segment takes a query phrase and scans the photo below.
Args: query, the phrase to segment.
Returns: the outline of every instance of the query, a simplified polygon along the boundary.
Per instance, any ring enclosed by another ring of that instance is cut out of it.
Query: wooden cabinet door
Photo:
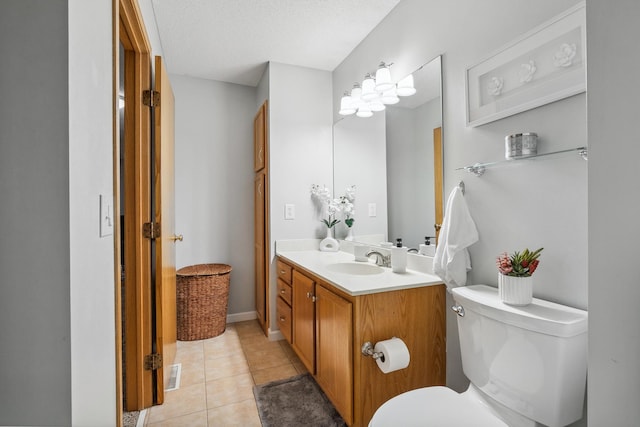
[[[310,373],[315,374],[315,329],[314,325],[315,315],[315,282],[294,269],[293,273],[292,294],[292,313],[293,330],[292,345],[301,360]]]
[[[265,101],[260,108],[254,119],[254,168],[255,172],[262,170],[266,164],[266,151],[267,143],[266,145],[267,125],[267,102]]]
[[[254,231],[255,235],[254,240],[255,278],[255,307],[259,323],[264,327],[266,320],[266,286],[265,263],[265,179],[264,173],[258,173],[255,178],[254,183]]]
[[[352,304],[346,300],[320,285],[316,285],[316,379],[347,424],[351,425],[353,418],[353,396],[352,311]]]

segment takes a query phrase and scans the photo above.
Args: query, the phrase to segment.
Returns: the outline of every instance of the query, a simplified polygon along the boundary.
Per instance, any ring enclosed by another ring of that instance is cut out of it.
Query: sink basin
[[[372,275],[384,273],[384,269],[382,267],[375,265],[366,263],[334,263],[326,266],[327,269],[333,272],[346,274],[357,275]]]

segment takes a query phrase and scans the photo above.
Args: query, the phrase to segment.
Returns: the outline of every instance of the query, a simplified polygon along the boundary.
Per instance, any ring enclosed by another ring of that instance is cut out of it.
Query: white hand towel
[[[449,195],[446,206],[444,218],[436,248],[433,264],[434,273],[443,279],[449,290],[454,287],[466,285],[467,271],[471,269],[470,255],[467,248],[479,239],[476,226],[471,216],[463,194],[461,188],[456,186]]]

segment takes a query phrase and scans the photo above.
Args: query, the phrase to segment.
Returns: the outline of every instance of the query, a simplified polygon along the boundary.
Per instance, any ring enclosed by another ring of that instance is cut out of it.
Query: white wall
[[[112,17],[112,6],[110,0],[69,0],[69,186],[70,190],[71,320],[72,425],[95,426],[115,423],[116,414],[115,357],[114,251],[113,235],[101,239],[99,233],[99,195],[113,196],[113,172]]]
[[[256,88],[171,74],[170,79],[175,97],[175,162],[176,232],[184,236],[184,242],[176,242],[176,262],[177,268],[200,263],[223,263],[231,265],[233,269],[230,276],[229,315],[254,311],[253,209],[253,119],[256,111],[255,104]]]
[[[325,237],[324,226],[315,215],[310,193],[311,184],[325,184],[331,189],[333,184],[332,144],[331,73],[312,69],[271,62],[268,69],[269,85],[269,145],[270,225],[271,255],[275,258],[275,241],[281,239],[318,238]],[[270,284],[270,324],[273,329],[277,324],[275,316],[276,286],[275,261],[272,261]],[[296,220],[284,220],[284,204],[295,204]]]
[[[525,0],[495,0],[490,5],[472,0],[460,0],[455,3],[435,1],[405,0],[364,40],[334,72],[334,111],[336,111],[341,92],[381,60],[394,63],[391,76],[404,76],[438,54],[443,54],[443,123],[445,195],[462,179],[467,185],[466,200],[480,233],[480,242],[470,247],[473,267],[468,282],[498,285],[494,259],[500,252],[545,246],[540,267],[535,277],[534,295],[581,308],[587,308],[587,164],[576,156],[568,156],[489,170],[481,179],[454,169],[478,162],[500,160],[504,154],[504,136],[516,132],[531,131],[540,134],[540,153],[586,145],[585,94],[579,95],[476,128],[466,128],[465,123],[465,70],[502,46],[574,5],[576,0],[537,2]],[[451,313],[448,318],[448,384],[459,391],[468,384],[461,371],[455,319]]]
[[[1,315],[2,333],[2,365],[3,391],[0,395],[0,425],[115,425],[115,333],[113,237],[99,238],[99,194],[112,195],[112,25],[110,0],[20,1],[4,2],[0,25],[3,57],[12,59],[2,64],[2,109],[0,114],[2,219],[6,227],[0,248],[3,290]]]
[[[640,3],[636,0],[620,0],[612,4],[599,1],[587,0],[588,73],[589,193],[589,404],[589,425],[628,426],[637,425],[640,418],[640,367],[640,311],[638,307],[640,296],[637,262],[638,244],[640,240],[640,180],[637,175],[637,162],[640,157],[640,147],[637,127],[640,117],[638,106],[640,91],[635,70],[640,69],[640,55],[637,44],[640,34],[637,19],[640,14]]]

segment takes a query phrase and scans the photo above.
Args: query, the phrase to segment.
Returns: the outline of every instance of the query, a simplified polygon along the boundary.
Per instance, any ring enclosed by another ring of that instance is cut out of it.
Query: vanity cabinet
[[[292,296],[292,323],[293,336],[292,346],[300,359],[310,373],[315,374],[315,302],[316,298],[315,293],[315,281],[295,269],[293,273]]]
[[[292,266],[278,257],[277,263],[290,266],[292,273],[291,315],[292,335],[290,342],[294,350],[348,425],[353,426],[367,426],[376,409],[390,398],[407,391],[426,386],[445,385],[446,370],[445,307],[446,298],[444,285],[435,285],[354,296],[348,294],[310,271],[296,265]],[[412,360],[407,368],[386,374],[379,369],[374,359],[361,353],[361,345],[368,341],[374,343],[394,337],[402,338],[409,350]]]
[[[277,281],[278,295],[276,303],[276,316],[280,330],[287,342],[292,343],[292,289],[291,285],[292,277],[292,268],[288,265],[277,259],[276,265],[278,276]]]

